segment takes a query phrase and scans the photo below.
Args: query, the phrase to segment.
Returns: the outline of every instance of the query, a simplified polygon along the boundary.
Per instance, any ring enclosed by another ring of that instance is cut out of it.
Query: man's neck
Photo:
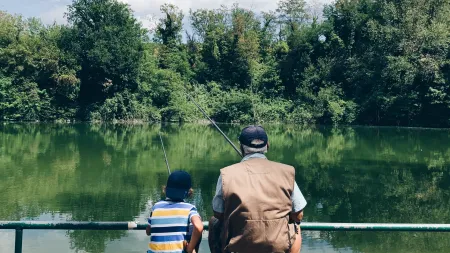
[[[261,153],[257,152],[259,153],[255,153],[245,154],[245,155],[241,161],[241,162],[251,159],[256,158],[260,158],[267,159],[267,158],[264,153]]]

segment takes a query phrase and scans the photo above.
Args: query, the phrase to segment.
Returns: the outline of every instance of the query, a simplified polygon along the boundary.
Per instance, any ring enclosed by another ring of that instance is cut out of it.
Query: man
[[[287,252],[298,253],[301,247],[301,237],[299,224],[303,217],[303,210],[306,205],[306,201],[295,181],[295,169],[291,166],[270,161],[264,155],[269,149],[268,137],[262,127],[252,125],[243,129],[239,137],[241,151],[244,156],[241,162],[222,169],[217,183],[216,192],[213,202],[214,217],[210,220],[209,244],[212,253],[226,252],[253,253]]]

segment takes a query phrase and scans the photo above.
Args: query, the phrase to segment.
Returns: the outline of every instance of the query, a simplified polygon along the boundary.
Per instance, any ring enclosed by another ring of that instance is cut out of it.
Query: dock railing
[[[0,230],[4,229],[15,230],[15,253],[21,253],[22,251],[23,230],[29,229],[36,230],[145,230],[147,224],[143,224],[135,222],[56,222],[34,221],[0,221]],[[305,222],[301,224],[301,230],[324,231],[384,231],[407,232],[450,232],[450,224],[409,224],[387,223],[327,223]],[[208,230],[208,223],[204,221],[204,229]]]

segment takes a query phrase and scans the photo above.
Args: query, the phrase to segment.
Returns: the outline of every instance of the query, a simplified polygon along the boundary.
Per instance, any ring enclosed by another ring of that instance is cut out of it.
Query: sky
[[[240,7],[253,10],[256,12],[267,11],[276,9],[278,0],[118,0],[128,4],[134,12],[135,17],[141,22],[145,28],[152,28],[160,15],[159,7],[165,3],[171,3],[179,7],[183,12],[186,17],[190,9],[195,10],[201,8],[213,9],[218,8],[222,5],[230,6],[234,3],[238,3]],[[64,16],[68,6],[73,0],[0,0],[0,10],[13,14],[19,14],[25,17],[39,17],[46,25],[55,22],[62,24],[66,23]],[[306,0],[308,4],[316,10],[320,10],[323,4],[329,3],[333,0]]]

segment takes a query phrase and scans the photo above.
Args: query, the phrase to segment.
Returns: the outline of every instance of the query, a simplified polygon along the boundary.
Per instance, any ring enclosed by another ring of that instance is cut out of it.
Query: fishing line
[[[160,138],[163,151],[165,159],[166,165],[168,170],[169,176],[171,173],[167,157],[166,152],[164,146],[163,140],[160,132],[159,131],[159,136]]]
[[[235,151],[242,157],[243,157],[242,153],[241,152],[234,144],[226,135],[215,123],[206,113],[195,101],[188,93],[187,90],[185,93],[189,98],[197,107],[203,114],[215,127],[223,136],[227,141],[230,145],[231,144]]]

